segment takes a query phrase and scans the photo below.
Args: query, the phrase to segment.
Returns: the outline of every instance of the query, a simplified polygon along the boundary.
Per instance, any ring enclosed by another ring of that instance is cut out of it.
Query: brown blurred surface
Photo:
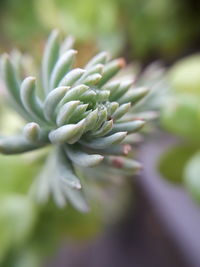
[[[137,186],[136,194],[133,198],[137,200],[134,210],[132,205],[130,205],[129,213],[120,224],[116,225],[111,228],[106,230],[103,234],[94,240],[89,242],[76,244],[72,241],[65,244],[54,259],[49,261],[46,266],[51,267],[133,267],[189,267],[175,246],[169,234],[160,222],[151,205],[150,201],[141,188]]]

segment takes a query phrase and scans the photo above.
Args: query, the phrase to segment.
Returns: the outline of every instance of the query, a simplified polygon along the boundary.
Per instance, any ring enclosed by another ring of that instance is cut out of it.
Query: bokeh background
[[[1,0],[1,49],[10,48],[16,46],[25,50],[38,49],[38,47],[52,28],[60,28],[64,34],[72,34],[80,44],[85,46],[89,50],[93,46],[126,56],[128,60],[139,60],[145,63],[157,59],[163,59],[166,63],[171,63],[175,60],[185,55],[198,51],[200,42],[199,15],[200,6],[199,1],[195,0],[174,1],[170,0],[145,0],[141,1],[137,0],[104,0],[100,1],[86,0],[64,1],[66,0],[32,0],[28,1],[22,0]]]
[[[26,54],[31,53],[36,65],[39,64],[45,41],[52,28],[58,28],[63,36],[70,35],[76,40],[75,45],[79,52],[77,65],[82,65],[98,50],[108,50],[112,56],[123,56],[130,63],[129,74],[135,76],[139,85],[148,85],[152,92],[136,110],[145,112],[148,108],[159,115],[144,131],[144,145],[138,146],[137,154],[144,163],[144,169],[153,170],[141,175],[150,177],[158,175],[160,180],[167,180],[160,189],[175,188],[174,203],[181,187],[184,196],[181,203],[190,203],[188,209],[181,205],[176,208],[185,209],[185,218],[175,211],[176,216],[171,218],[173,228],[174,221],[187,218],[188,230],[196,222],[200,222],[200,209],[196,203],[200,203],[200,56],[200,2],[196,0],[73,0],[0,0],[0,53],[9,52],[16,53],[16,47]],[[91,186],[96,200],[92,204],[92,211],[88,214],[81,214],[70,207],[60,210],[51,203],[42,207],[33,202],[27,194],[30,185],[43,164],[45,151],[39,153],[31,153],[27,156],[0,156],[0,267],[16,267],[65,266],[69,267],[128,266],[152,267],[169,266],[200,266],[198,242],[193,256],[188,248],[180,249],[182,240],[178,238],[175,245],[172,237],[174,233],[170,232],[166,216],[173,207],[160,203],[160,213],[155,212],[155,203],[151,198],[157,191],[148,192],[145,188],[145,179],[133,178],[108,182],[103,181],[100,187]],[[4,103],[3,83],[0,81],[0,134],[9,134],[18,129],[23,122]],[[183,227],[184,231],[176,234],[185,236],[184,242],[188,242],[187,234],[192,244],[192,235]],[[158,158],[155,164],[148,159],[145,153]],[[170,194],[163,193],[163,197],[170,198]],[[152,179],[152,185],[160,182]],[[27,56],[27,64],[31,64]],[[157,150],[161,151],[157,157]],[[155,244],[153,249],[151,244]]]

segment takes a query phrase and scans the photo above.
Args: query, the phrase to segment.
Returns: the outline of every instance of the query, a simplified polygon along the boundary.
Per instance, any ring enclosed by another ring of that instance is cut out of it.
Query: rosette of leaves
[[[68,200],[78,209],[84,211],[88,211],[87,200],[87,190],[81,185],[86,184],[81,171],[93,169],[94,175],[98,176],[106,170],[111,170],[132,174],[141,169],[140,163],[126,156],[132,148],[134,141],[132,134],[141,129],[145,123],[143,119],[132,119],[129,115],[127,120],[122,117],[129,112],[130,108],[147,94],[148,89],[143,87],[133,88],[133,81],[121,81],[112,79],[124,65],[124,59],[109,60],[107,53],[102,52],[93,57],[84,68],[73,68],[75,57],[77,52],[71,48],[72,44],[71,39],[67,39],[60,43],[59,34],[55,29],[50,36],[46,45],[41,65],[41,71],[37,78],[31,76],[24,78],[23,71],[27,72],[26,65],[22,66],[7,55],[3,55],[1,60],[2,66],[2,76],[7,88],[12,106],[27,122],[22,131],[15,136],[0,137],[0,152],[4,154],[12,154],[23,153],[51,145],[51,149],[40,175],[36,180],[33,188],[38,200],[45,202],[51,194],[58,206],[64,206]],[[99,165],[95,172],[94,166]]]

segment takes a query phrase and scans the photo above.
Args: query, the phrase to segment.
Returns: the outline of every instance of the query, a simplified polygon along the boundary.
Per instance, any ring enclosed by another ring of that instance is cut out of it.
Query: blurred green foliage
[[[60,209],[51,202],[44,206],[38,206],[27,192],[33,179],[40,169],[43,159],[40,155],[39,160],[35,153],[31,153],[27,156],[0,156],[0,168],[1,172],[0,187],[0,245],[1,249],[0,254],[0,266],[30,266],[37,267],[54,248],[54,251],[63,239],[71,237],[80,239],[89,237],[96,233],[101,228],[102,222],[99,213],[94,208],[91,213],[85,214],[81,214],[70,207],[64,209]],[[29,257],[31,254],[31,258],[28,265],[20,265],[23,258]],[[18,260],[19,265],[15,265]]]
[[[168,74],[169,76],[170,86],[178,93],[191,93],[194,95],[200,95],[200,54],[195,54],[183,59],[178,61],[172,68],[171,67]]]
[[[5,267],[40,267],[50,253],[55,252],[62,241],[71,237],[77,239],[89,238],[98,232],[102,227],[104,218],[101,210],[102,207],[93,202],[91,212],[87,214],[81,214],[71,207],[60,209],[50,201],[47,205],[38,205],[33,198],[29,189],[34,179],[40,171],[46,157],[46,148],[40,152],[32,152],[25,155],[20,155],[6,156],[0,155],[0,234],[0,266]],[[21,126],[22,122],[15,113],[6,109],[1,102],[0,125],[0,132],[5,129],[4,134],[10,134],[14,132]],[[1,96],[2,103],[4,98]]]
[[[123,17],[124,29],[130,43],[133,55],[141,59],[151,59],[157,57],[167,60],[175,58],[183,54],[186,49],[193,43],[196,38],[199,38],[200,32],[200,19],[199,14],[200,6],[197,1],[192,1],[154,0],[118,0],[120,3],[120,11]]]
[[[200,181],[199,177],[200,169],[200,152],[198,152],[192,156],[185,169],[185,182],[188,189],[200,205]]]
[[[156,58],[162,58],[167,61],[175,59],[196,46],[196,42],[200,42],[200,5],[198,1],[192,0],[177,1],[169,0],[106,0],[99,1],[89,0],[28,0],[8,0],[2,2],[0,14],[1,29],[7,42],[11,41],[25,49],[30,46],[34,46],[35,40],[42,40],[43,35],[50,31],[52,28],[57,27],[65,33],[71,34],[82,43],[92,43],[102,49],[106,49],[113,54],[119,53],[124,53],[129,59],[133,57],[141,60],[145,62]]]
[[[200,57],[199,54],[190,56],[179,61],[173,66],[170,69],[168,73],[168,78],[171,90],[169,95],[161,108],[161,122],[164,128],[170,132],[182,138],[182,142],[178,146],[172,147],[160,158],[159,169],[164,177],[173,182],[178,182],[185,185],[192,194],[192,195],[199,203],[200,199],[200,184],[199,173],[200,159],[199,155],[200,147],[200,107],[199,103],[200,95]]]
[[[171,182],[179,184],[184,182],[184,170],[185,166],[188,161],[193,155],[197,150],[197,148],[193,146],[187,145],[178,145],[167,149],[167,150],[161,157],[160,159],[159,170],[162,174],[165,177]]]
[[[10,45],[8,46],[13,47],[12,42],[14,43],[14,46],[20,45],[24,48],[33,47],[33,40],[39,36],[45,31],[42,26],[37,19],[37,17],[34,6],[34,0],[27,1],[23,0],[6,0],[1,3],[0,15],[1,29],[1,42],[6,44],[4,46]]]
[[[161,119],[164,126],[167,129],[171,132],[182,137],[184,137],[191,141],[191,142],[195,142],[200,143],[200,138],[199,140],[200,132],[200,111],[199,100],[197,96],[183,93],[184,94],[178,94],[175,96],[168,99],[168,103],[162,110],[162,115]]]
[[[195,142],[200,143],[200,108],[199,104],[200,88],[200,58],[199,54],[185,58],[179,61],[170,68],[168,72],[168,79],[171,90],[165,104],[162,109],[161,120],[164,127],[173,133],[188,139],[191,143]]]

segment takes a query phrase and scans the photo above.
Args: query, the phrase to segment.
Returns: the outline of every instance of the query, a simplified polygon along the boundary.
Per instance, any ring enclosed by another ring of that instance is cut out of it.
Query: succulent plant
[[[93,57],[84,68],[72,68],[77,52],[71,48],[72,44],[71,39],[67,39],[60,45],[59,34],[55,29],[50,36],[46,45],[41,65],[41,72],[37,78],[29,76],[24,79],[20,64],[16,63],[12,56],[3,55],[1,59],[2,67],[2,75],[13,107],[27,122],[21,132],[15,136],[0,137],[0,153],[7,154],[14,154],[27,152],[51,145],[52,146],[43,169],[36,180],[33,188],[38,200],[45,202],[51,194],[58,206],[64,206],[68,200],[78,209],[84,211],[88,210],[86,198],[80,184],[85,184],[80,171],[86,170],[98,176],[106,170],[119,172],[123,170],[127,173],[132,174],[141,169],[141,164],[127,156],[134,142],[134,138],[132,134],[141,129],[146,122],[142,119],[137,119],[131,115],[122,117],[128,114],[132,106],[149,93],[146,87],[134,88],[132,81],[112,79],[125,64],[123,59],[109,60],[107,53],[102,52]],[[27,72],[25,64],[22,69]]]

